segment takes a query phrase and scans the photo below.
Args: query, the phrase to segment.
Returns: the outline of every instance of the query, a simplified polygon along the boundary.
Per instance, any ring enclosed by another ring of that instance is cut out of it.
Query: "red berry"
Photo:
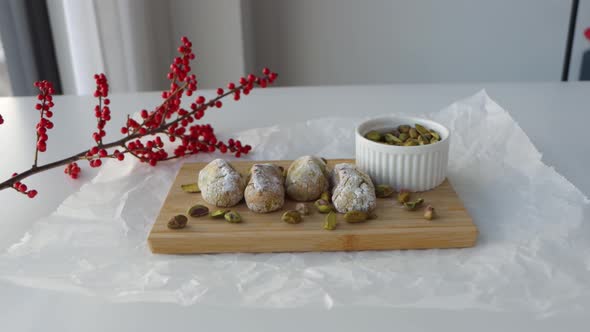
[[[269,75],[270,73],[270,69],[266,67],[265,66],[262,70],[262,73],[265,75]]]
[[[98,152],[99,156],[102,157],[106,157],[107,155],[107,151],[104,149],[100,149]]]
[[[222,103],[222,102],[218,100],[218,101],[215,102],[215,107],[220,108],[221,108],[223,104]]]
[[[157,160],[155,159],[150,159],[149,162],[150,166],[156,166],[157,162]]]
[[[271,72],[269,75],[269,79],[271,80],[275,80],[277,78],[278,74],[274,72]]]
[[[224,91],[222,88],[218,88],[217,90],[217,94],[219,95],[223,95]]]
[[[29,190],[31,191],[27,192],[27,196],[30,198],[33,198],[37,195],[37,191],[35,190]]]
[[[240,94],[239,93],[235,93],[234,96],[234,100],[237,101],[240,99]]]
[[[35,107],[36,110],[41,110],[42,109],[42,105],[40,104],[36,104]]]
[[[139,129],[139,134],[141,135],[145,135],[147,132],[146,128],[142,127]]]
[[[19,187],[18,186],[18,190],[22,192],[26,192],[28,188],[27,187],[25,184],[21,183]]]
[[[144,120],[145,119],[148,117],[148,113],[147,110],[143,109],[145,110],[141,110],[141,116]]]
[[[120,131],[121,131],[122,134],[126,134],[128,133],[128,129],[126,127],[122,127]]]
[[[233,82],[229,82],[231,83],[228,83],[227,88],[231,90],[235,89],[235,84]]]
[[[117,157],[117,159],[120,161],[124,160],[125,157],[124,154],[120,153],[122,154],[118,154]]]
[[[196,100],[197,104],[203,104],[205,101],[205,97],[203,96],[199,96]]]
[[[256,80],[256,76],[252,74],[249,74],[247,78],[248,82],[254,82]]]
[[[95,161],[94,159],[95,167],[100,167],[102,165],[102,161],[100,159],[96,159]]]
[[[103,100],[103,102],[105,105],[109,105],[110,103],[110,99],[107,98]]]
[[[245,79],[247,78],[242,77],[239,79],[239,83],[242,85],[244,85],[248,83],[249,82]]]
[[[52,112],[48,110],[48,111],[45,112],[45,116],[48,118],[51,118],[53,116],[53,112]]]

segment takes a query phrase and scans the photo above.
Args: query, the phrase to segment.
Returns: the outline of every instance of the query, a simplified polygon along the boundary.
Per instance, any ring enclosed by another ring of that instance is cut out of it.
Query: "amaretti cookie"
[[[284,181],[283,172],[283,168],[273,164],[254,164],[250,171],[250,178],[244,193],[246,203],[249,209],[255,212],[262,213],[272,212],[279,209],[283,206],[285,197]]]
[[[244,180],[238,171],[237,171],[226,161],[222,159],[216,159],[211,162],[200,171],[198,177],[198,183],[203,199],[208,203],[220,207],[230,207],[236,205],[242,200],[245,186]]]
[[[338,212],[343,213],[351,211],[358,211],[369,212],[375,209],[376,205],[376,198],[374,186],[369,176],[365,173],[358,169],[354,164],[342,163],[334,166],[332,173],[331,180],[333,188],[332,193],[332,201],[335,208]]]
[[[325,160],[312,156],[303,156],[294,161],[287,170],[285,185],[287,195],[292,199],[298,201],[310,201],[318,199],[322,192],[329,191],[329,174]]]

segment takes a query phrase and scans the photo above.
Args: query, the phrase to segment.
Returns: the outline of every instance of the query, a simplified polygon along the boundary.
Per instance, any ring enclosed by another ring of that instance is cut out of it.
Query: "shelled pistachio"
[[[439,133],[420,124],[415,124],[413,127],[404,123],[393,129],[379,130],[371,130],[365,134],[365,138],[377,142],[390,145],[405,146],[413,146],[433,144],[441,140]]]

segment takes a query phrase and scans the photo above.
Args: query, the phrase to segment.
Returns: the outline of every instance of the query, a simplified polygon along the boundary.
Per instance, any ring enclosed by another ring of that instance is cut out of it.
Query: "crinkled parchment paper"
[[[106,163],[97,177],[63,202],[53,214],[37,221],[23,237],[0,256],[0,278],[32,287],[71,291],[103,297],[115,301],[156,301],[182,304],[231,305],[274,308],[303,306],[378,305],[397,307],[456,309],[469,308],[498,311],[525,311],[545,315],[567,310],[590,310],[590,250],[589,201],[578,189],[550,167],[542,163],[540,154],[510,115],[490,99],[484,91],[427,116],[448,126],[452,132],[449,178],[480,229],[480,238],[476,247],[468,249],[388,251],[376,252],[189,255],[185,256],[153,255],[146,244],[146,237],[179,167],[179,161],[152,168],[133,161]],[[330,158],[355,156],[353,129],[363,118],[333,118],[245,131],[236,136],[256,147],[251,159],[286,159],[312,154]],[[215,156],[200,156],[199,160],[210,160]]]

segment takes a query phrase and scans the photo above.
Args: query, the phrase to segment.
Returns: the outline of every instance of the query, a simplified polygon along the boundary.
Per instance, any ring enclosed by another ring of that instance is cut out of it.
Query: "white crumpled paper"
[[[450,127],[453,135],[448,176],[480,229],[480,237],[476,248],[465,249],[322,253],[232,254],[172,256],[152,254],[146,244],[146,237],[179,167],[180,162],[148,167],[133,161],[107,163],[97,177],[63,202],[55,213],[38,221],[20,240],[0,256],[0,277],[26,286],[71,291],[100,296],[115,301],[146,301],[171,302],[186,305],[196,304],[277,308],[307,305],[329,307],[340,305],[381,305],[406,308],[477,309],[500,311],[525,311],[545,315],[568,310],[590,311],[590,248],[589,201],[579,190],[550,167],[541,162],[541,155],[509,114],[492,101],[484,91],[428,116]],[[306,154],[314,154],[329,158],[354,156],[353,129],[363,118],[333,118],[245,131],[236,136],[256,147],[251,159],[290,159]]]

